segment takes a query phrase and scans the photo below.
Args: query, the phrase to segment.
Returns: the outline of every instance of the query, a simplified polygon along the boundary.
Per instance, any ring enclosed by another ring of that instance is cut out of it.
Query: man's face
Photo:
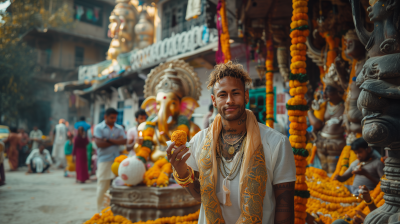
[[[117,114],[111,114],[107,116],[107,115],[104,116],[105,122],[107,125],[114,125],[117,119]]]
[[[35,126],[34,125],[33,130],[37,131],[38,128]]]
[[[137,123],[140,124],[146,121],[146,115],[139,115],[138,118],[136,118]]]
[[[212,95],[211,94],[213,105],[217,109],[222,118],[228,121],[233,121],[239,119],[245,111],[245,106],[249,99],[249,95],[248,91],[245,91],[244,85],[240,79],[235,78],[227,76],[227,77],[222,78],[219,82],[215,83],[214,87],[214,91]]]
[[[44,150],[46,148],[42,145],[38,147],[40,148],[39,149],[39,150],[41,154]]]
[[[356,155],[359,161],[362,162],[366,161],[369,157],[369,155],[371,151],[371,149],[369,148],[359,148],[356,150],[354,150],[354,152]]]

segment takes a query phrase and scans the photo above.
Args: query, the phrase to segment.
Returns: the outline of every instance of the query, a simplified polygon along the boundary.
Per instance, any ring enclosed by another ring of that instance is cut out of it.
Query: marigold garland
[[[331,180],[323,170],[312,167],[308,167],[305,175],[311,196],[308,200],[306,213],[307,212],[314,216],[318,216],[325,224],[329,224],[338,219],[343,219],[347,215],[352,218],[356,214],[356,210],[362,211],[365,214],[369,214],[369,209],[362,199],[354,197],[343,184],[335,180]],[[376,206],[379,207],[384,204],[383,193],[380,188],[380,182],[374,190],[370,192],[371,197],[373,197]]]
[[[106,207],[101,213],[97,213],[89,220],[84,223],[85,224],[98,224],[102,223],[125,224],[195,224],[199,223],[197,221],[199,217],[200,210],[194,213],[184,216],[179,216],[165,217],[154,220],[143,221],[135,222],[134,223],[122,216],[118,215],[114,216],[113,212],[112,212],[110,207]]]
[[[293,152],[295,156],[296,170],[297,179],[295,185],[295,196],[303,198],[305,200],[295,200],[295,224],[305,224],[306,213],[305,215],[307,198],[309,197],[308,186],[307,188],[306,179],[302,176],[306,173],[307,159],[309,153],[306,149],[306,131],[307,127],[305,115],[307,115],[308,107],[304,96],[309,89],[306,87],[308,80],[306,68],[306,53],[307,47],[305,43],[309,34],[308,23],[308,0],[293,0],[293,11],[290,36],[292,45],[291,44],[290,50],[292,59],[290,67],[291,71],[289,85],[290,88],[289,93],[292,97],[287,103],[286,107],[288,111],[289,119],[291,121],[289,133],[291,134],[289,140],[293,148]]]
[[[266,62],[266,101],[266,125],[269,127],[274,128],[274,120],[275,122],[274,115],[274,108],[273,110],[274,104],[273,81],[273,68],[274,70],[273,63],[274,56],[273,53],[273,49],[272,40],[273,39],[269,38],[266,43],[267,47],[267,58],[265,64]]]

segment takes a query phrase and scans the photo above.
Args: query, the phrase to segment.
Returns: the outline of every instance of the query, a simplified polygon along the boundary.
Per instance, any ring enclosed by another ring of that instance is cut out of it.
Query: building
[[[46,135],[52,130],[52,126],[57,123],[58,119],[63,118],[67,120],[72,124],[76,122],[79,117],[89,115],[89,103],[82,98],[77,97],[71,92],[54,92],[54,84],[60,82],[78,79],[78,66],[93,64],[105,60],[110,40],[107,34],[109,22],[108,17],[116,3],[112,0],[75,0],[57,1],[53,0],[51,3],[51,10],[56,10],[66,3],[69,9],[74,10],[74,23],[71,29],[45,28],[36,28],[29,31],[23,36],[24,40],[37,51],[37,75],[34,76],[38,84],[35,91],[36,95],[33,110],[28,112],[23,123],[26,128],[32,128],[33,125],[37,125]]]
[[[137,6],[140,15],[146,13],[142,10],[146,8],[150,15],[141,17],[146,17],[153,27],[152,40],[146,47],[135,47],[129,51],[118,55],[113,62],[105,61],[97,64],[79,67],[79,77],[77,81],[61,82],[55,85],[55,92],[73,92],[90,102],[90,116],[95,123],[102,122],[105,109],[112,107],[116,108],[119,113],[117,123],[124,125],[127,129],[134,125],[134,114],[139,108],[144,99],[143,88],[147,75],[152,69],[160,64],[177,59],[184,60],[194,67],[200,79],[202,94],[198,102],[200,106],[193,115],[194,122],[202,128],[202,122],[204,115],[208,112],[208,108],[211,103],[211,94],[206,88],[207,79],[215,64],[215,55],[218,45],[218,36],[215,21],[217,0],[201,0],[201,14],[195,19],[186,20],[188,0],[170,0],[168,1],[160,1],[156,4],[151,1],[146,1],[144,6]],[[237,21],[237,10],[243,6],[238,2],[230,1],[227,5],[227,14],[230,36],[232,60],[244,65],[253,79],[256,87],[263,83],[258,74],[257,69],[258,61],[249,58],[250,47],[244,43],[243,38],[239,37],[240,33]],[[277,71],[274,79],[277,84],[276,92],[282,100],[276,104],[282,109],[275,110],[282,114],[283,122],[287,122],[285,104],[284,81]],[[263,99],[253,103],[265,108],[265,93]],[[265,17],[265,12],[259,10],[255,12]],[[121,1],[128,4],[129,0]],[[141,36],[141,30],[136,35]],[[145,36],[150,34],[143,31]],[[140,24],[144,20],[138,19]]]

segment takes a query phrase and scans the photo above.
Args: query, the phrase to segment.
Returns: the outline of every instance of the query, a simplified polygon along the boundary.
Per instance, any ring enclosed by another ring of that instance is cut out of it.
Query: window
[[[101,105],[100,106],[99,121],[98,123],[102,122],[104,120],[105,110],[105,105],[103,104]]]
[[[164,39],[172,36],[172,33],[178,34],[189,30],[193,26],[200,26],[205,24],[205,14],[203,5],[205,5],[208,0],[201,0],[202,4],[202,12],[197,19],[192,19],[188,21],[185,20],[186,14],[187,4],[187,0],[172,0],[174,1],[169,1],[163,4],[163,14],[161,19],[162,23],[162,39]]]
[[[117,110],[118,112],[117,119],[116,123],[120,125],[123,125],[123,121],[124,109],[124,101],[119,101],[117,104]]]
[[[98,26],[102,27],[102,18],[103,10],[101,6],[96,5],[82,1],[75,1],[74,3],[74,7],[75,11],[74,18],[79,21],[87,23]]]
[[[84,49],[85,48],[76,46],[75,49],[75,67],[77,67],[81,65],[83,65],[84,57]]]

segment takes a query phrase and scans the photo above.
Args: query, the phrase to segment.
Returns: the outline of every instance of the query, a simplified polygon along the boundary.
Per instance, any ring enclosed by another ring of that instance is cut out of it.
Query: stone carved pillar
[[[383,148],[388,151],[389,155],[385,162],[385,166],[384,170],[385,174],[381,181],[381,189],[384,193],[385,204],[379,208],[371,212],[366,218],[364,224],[396,224],[400,223],[400,118],[400,1],[396,0],[388,0],[370,1],[371,6],[367,10],[368,17],[374,24],[374,29],[371,33],[366,30],[363,25],[359,0],[351,0],[353,17],[356,30],[360,40],[365,46],[368,51],[369,58],[364,65],[362,70],[357,78],[357,85],[362,89],[357,104],[364,117],[362,121],[364,139],[368,142],[370,146],[378,150]]]

